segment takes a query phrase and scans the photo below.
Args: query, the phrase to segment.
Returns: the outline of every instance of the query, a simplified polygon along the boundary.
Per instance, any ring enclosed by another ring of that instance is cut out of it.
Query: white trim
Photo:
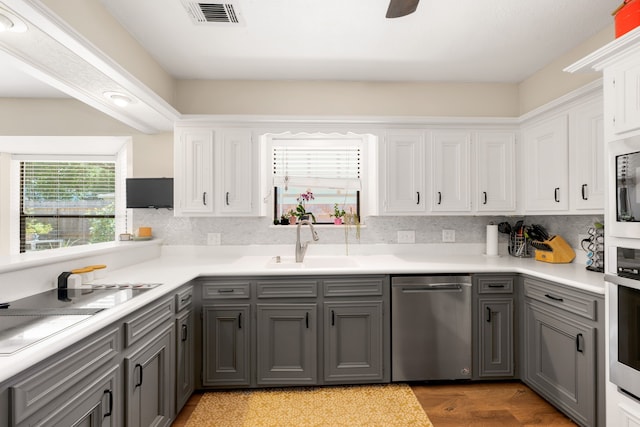
[[[637,45],[640,40],[640,26],[604,46],[565,68],[563,71],[571,73],[582,72],[602,71],[614,57],[622,57],[628,55],[630,51],[637,50]]]
[[[528,121],[546,113],[554,109],[563,107],[570,103],[574,102],[578,100],[582,101],[586,97],[592,95],[601,95],[603,88],[603,79],[600,78],[579,88],[555,99],[552,101],[526,113],[522,115],[518,118],[518,123],[521,124],[524,122]]]

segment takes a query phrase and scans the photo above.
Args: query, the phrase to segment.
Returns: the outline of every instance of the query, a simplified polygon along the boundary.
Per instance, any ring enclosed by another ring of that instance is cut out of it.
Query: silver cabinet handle
[[[225,202],[228,207],[229,204],[229,192],[226,192],[225,197]]]
[[[588,200],[588,196],[586,195],[586,191],[588,187],[588,184],[583,184],[581,188],[581,193],[583,201],[584,200]]]
[[[557,186],[554,190],[554,198],[557,203],[559,203],[560,202],[559,197],[559,192],[560,188],[558,187]]]
[[[206,198],[207,193],[205,192],[203,192],[202,198],[202,202],[205,207],[207,205]]]

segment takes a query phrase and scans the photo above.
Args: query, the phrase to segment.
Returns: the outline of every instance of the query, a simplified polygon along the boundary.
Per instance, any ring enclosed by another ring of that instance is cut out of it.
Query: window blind
[[[111,241],[115,240],[116,184],[116,161],[49,161],[20,161],[20,252],[41,250]]]
[[[21,165],[21,214],[51,215],[96,216],[98,209],[101,216],[115,214],[114,200],[115,192],[115,162],[78,162],[24,161]]]
[[[295,186],[300,187],[348,189],[361,190],[361,185],[360,175],[361,171],[361,148],[354,146],[335,147],[273,146],[273,168],[274,186]]]

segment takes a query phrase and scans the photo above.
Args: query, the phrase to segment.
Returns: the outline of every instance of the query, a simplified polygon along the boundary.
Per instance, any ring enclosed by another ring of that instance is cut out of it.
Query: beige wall
[[[526,113],[601,77],[601,73],[579,73],[573,74],[562,71],[566,67],[608,43],[614,40],[614,28],[613,24],[589,39],[584,43],[572,49],[547,65],[527,79],[520,83],[518,96],[519,102],[519,115]]]
[[[518,89],[516,84],[427,83],[342,82],[300,81],[214,81],[190,80],[178,82],[176,107],[182,114],[253,114],[276,115],[324,115],[427,116],[489,116],[493,117],[514,116],[518,115]]]
[[[155,135],[142,134],[112,118],[76,100],[70,99],[18,99],[0,98],[0,134],[4,136],[131,136],[133,143],[133,172],[135,177],[173,177],[173,149],[172,145],[173,133],[166,133]]]
[[[138,135],[133,138],[133,151],[132,155],[133,163],[133,176],[140,178],[169,177],[173,177],[173,133],[166,133],[155,135]]]
[[[164,71],[151,55],[121,26],[113,16],[109,14],[99,0],[42,0],[46,5],[72,27],[119,64],[144,84],[170,104],[174,105],[175,91],[175,81],[168,73]]]

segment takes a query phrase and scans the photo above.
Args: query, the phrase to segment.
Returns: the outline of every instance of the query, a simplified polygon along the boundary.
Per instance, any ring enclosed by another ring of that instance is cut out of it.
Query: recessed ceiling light
[[[27,28],[26,24],[19,18],[14,14],[0,8],[0,32],[26,32]]]
[[[125,107],[134,102],[133,99],[128,96],[118,92],[108,91],[110,92],[104,92],[104,96],[116,105],[120,107]]]

